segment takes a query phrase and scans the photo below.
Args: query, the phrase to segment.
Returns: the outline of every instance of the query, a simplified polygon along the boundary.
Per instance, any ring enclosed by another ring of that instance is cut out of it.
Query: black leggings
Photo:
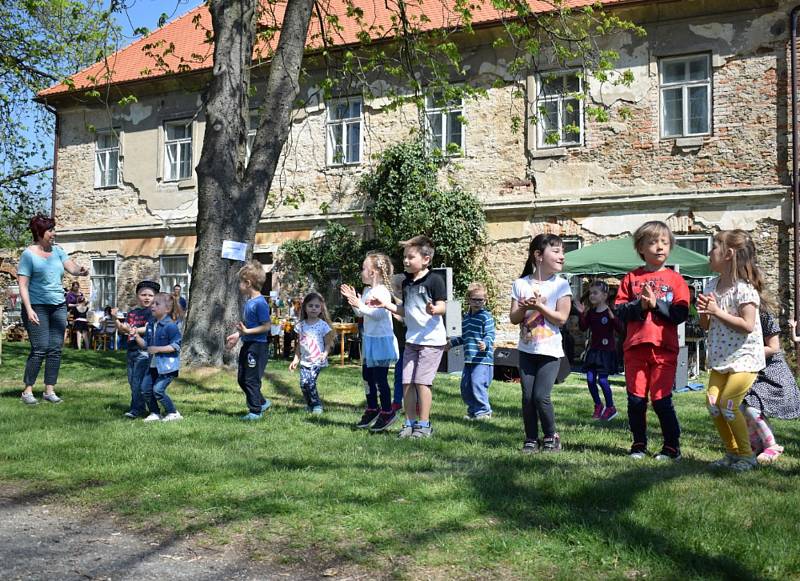
[[[519,365],[522,394],[522,410],[525,432],[525,442],[536,442],[538,438],[538,425],[540,421],[544,437],[551,437],[556,433],[556,429],[553,406],[551,400],[551,392],[560,367],[560,359],[550,356],[529,354],[519,351]]]

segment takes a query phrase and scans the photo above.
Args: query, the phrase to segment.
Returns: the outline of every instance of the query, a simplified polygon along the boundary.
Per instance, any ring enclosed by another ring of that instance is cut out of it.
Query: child
[[[521,277],[512,284],[510,315],[510,323],[520,325],[520,338],[518,344],[520,374],[522,393],[522,411],[525,434],[522,453],[557,452],[561,450],[560,437],[556,429],[551,393],[564,353],[560,328],[564,325],[569,316],[572,292],[567,281],[556,275],[563,270],[564,257],[561,237],[550,234],[538,234],[530,243],[526,262]],[[543,439],[539,440],[538,435],[539,421],[542,427]]]
[[[485,286],[479,282],[473,282],[468,286],[467,293],[469,308],[462,318],[462,336],[450,339],[447,349],[463,344],[464,352],[464,367],[460,386],[462,399],[467,406],[466,420],[487,420],[492,418],[492,409],[489,402],[488,392],[493,376],[493,346],[495,338],[495,321],[491,314],[485,307],[487,299]]]
[[[777,442],[765,416],[783,419],[795,419],[800,417],[800,392],[795,378],[785,359],[779,338],[780,328],[776,319],[766,307],[771,305],[767,296],[761,296],[760,319],[764,341],[765,368],[760,371],[755,381],[744,399],[741,409],[745,416],[752,448],[759,464],[770,464],[781,456],[784,450]],[[795,321],[789,321],[794,339]]]
[[[141,384],[142,396],[151,413],[144,419],[145,422],[182,420],[182,416],[176,409],[172,401],[166,393],[167,387],[178,374],[180,363],[179,355],[181,343],[181,334],[174,319],[177,304],[172,295],[160,292],[155,294],[151,308],[154,320],[148,321],[144,336],[134,335],[135,339],[140,348],[146,349],[150,357],[148,370]],[[164,406],[165,415],[161,418],[159,403]]]
[[[740,405],[761,370],[765,367],[765,353],[759,313],[760,299],[763,284],[760,271],[756,264],[756,252],[751,237],[741,229],[716,233],[709,257],[710,268],[721,275],[709,281],[703,294],[698,295],[697,302],[702,327],[708,330],[708,365],[710,372],[707,394],[708,408],[726,448],[726,455],[711,465],[717,467],[728,467],[737,471],[752,470],[757,464],[756,455],[752,452],[745,418],[740,409]]]
[[[271,406],[271,402],[263,397],[261,390],[263,374],[268,361],[268,343],[271,326],[270,308],[265,298],[260,291],[266,279],[266,275],[259,261],[250,260],[238,272],[240,292],[246,300],[243,310],[243,317],[237,326],[238,330],[226,338],[226,346],[229,350],[234,348],[241,336],[242,345],[239,351],[237,381],[245,395],[248,413],[240,418],[245,421],[253,421],[260,420],[267,409]]]
[[[73,310],[74,322],[74,329],[76,333],[77,342],[77,349],[80,350],[83,342],[84,349],[90,349],[88,317],[89,306],[83,295],[81,294],[76,305]]]
[[[330,326],[330,320],[324,298],[316,292],[310,292],[304,298],[300,311],[300,320],[294,328],[297,336],[295,357],[288,368],[293,372],[300,364],[300,386],[306,401],[308,412],[315,414],[323,414],[323,407],[317,389],[317,380],[322,368],[328,365],[327,358],[334,340],[335,333]]]
[[[432,397],[431,387],[447,342],[446,333],[442,317],[446,310],[446,287],[442,278],[429,271],[434,253],[433,243],[426,236],[417,236],[400,244],[404,248],[403,261],[406,277],[403,283],[403,305],[396,305],[389,301],[384,301],[377,297],[373,299],[371,306],[380,306],[403,317],[406,324],[406,342],[403,354],[403,372],[404,406],[406,419],[398,437],[429,438],[433,432],[430,420]]]
[[[609,286],[604,280],[593,280],[589,286],[588,300],[591,308],[585,309],[583,304],[575,302],[575,306],[579,313],[579,328],[584,331],[589,330],[591,334],[591,343],[584,360],[584,365],[589,391],[594,402],[594,412],[591,419],[608,421],[617,416],[608,376],[617,372],[617,364],[615,332],[622,334],[623,324],[608,306]],[[598,387],[599,383],[605,400],[605,408],[601,402]]]
[[[146,405],[141,390],[141,385],[149,366],[149,356],[145,349],[140,348],[135,337],[144,333],[148,324],[153,320],[151,306],[156,293],[160,290],[160,283],[144,280],[137,284],[136,291],[138,306],[128,312],[125,323],[117,322],[118,331],[128,336],[127,343],[127,372],[128,380],[131,391],[131,402],[129,410],[123,415],[130,420],[145,415]]]
[[[621,282],[615,303],[616,315],[626,323],[627,334],[624,344],[624,361],[628,400],[628,417],[633,439],[629,457],[639,460],[647,456],[646,419],[648,396],[659,421],[663,437],[663,445],[655,460],[680,460],[680,426],[672,402],[671,394],[675,378],[679,348],[677,326],[688,318],[688,285],[679,274],[664,265],[675,242],[674,236],[665,222],[651,221],[645,223],[636,230],[633,237],[634,247],[646,264],[626,274]]]
[[[369,252],[362,265],[362,282],[367,285],[360,298],[351,286],[342,284],[341,293],[353,308],[357,315],[362,316],[364,320],[362,353],[364,360],[362,375],[367,385],[367,407],[356,427],[361,429],[368,428],[373,432],[385,431],[396,419],[396,413],[392,408],[392,395],[388,380],[389,368],[398,361],[398,345],[393,333],[391,313],[383,309],[366,305],[376,296],[384,302],[391,302],[391,293],[389,289],[393,272],[393,267],[389,257],[381,253]],[[378,398],[380,394],[380,411],[378,407]]]

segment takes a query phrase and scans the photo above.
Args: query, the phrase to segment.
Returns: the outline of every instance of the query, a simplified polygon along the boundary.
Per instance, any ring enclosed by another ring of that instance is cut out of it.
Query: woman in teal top
[[[29,225],[35,242],[21,254],[17,271],[20,296],[23,303],[22,316],[32,347],[26,363],[24,375],[25,387],[21,395],[21,402],[32,405],[38,403],[32,391],[43,360],[45,363],[45,391],[42,398],[52,403],[58,403],[62,401],[54,392],[59,370],[67,316],[67,310],[62,281],[64,270],[75,276],[85,276],[89,274],[85,267],[80,267],[59,247],[55,245],[55,219],[38,214],[32,218]]]

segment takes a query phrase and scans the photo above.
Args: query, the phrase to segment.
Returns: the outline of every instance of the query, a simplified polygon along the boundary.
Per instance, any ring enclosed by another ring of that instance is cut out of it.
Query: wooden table
[[[358,334],[358,325],[354,323],[333,322],[332,327],[339,335],[340,339],[340,366],[344,366],[345,350],[344,348],[345,344],[345,337],[349,334]]]

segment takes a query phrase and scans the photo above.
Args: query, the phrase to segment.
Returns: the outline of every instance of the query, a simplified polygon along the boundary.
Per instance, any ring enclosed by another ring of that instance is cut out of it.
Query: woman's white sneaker
[[[38,401],[32,393],[22,393],[20,398],[22,403],[29,405],[35,405],[39,403]]]
[[[42,398],[47,401],[56,404],[60,404],[63,400],[58,396],[54,393],[43,393]]]
[[[161,417],[160,415],[155,413],[151,413],[142,421],[147,422],[161,421]]]
[[[176,411],[177,412],[170,413],[166,415],[162,418],[162,421],[166,422],[173,421],[182,420],[183,418],[180,413]]]

